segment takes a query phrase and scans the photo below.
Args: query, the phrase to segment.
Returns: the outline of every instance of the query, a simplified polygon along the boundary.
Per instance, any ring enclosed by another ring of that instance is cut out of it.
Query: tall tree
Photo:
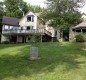
[[[4,0],[4,4],[6,7],[5,6],[6,10],[6,16],[15,17],[21,18],[24,12],[25,14],[28,10],[28,8],[27,3],[22,0]]]
[[[47,12],[42,12],[46,14],[41,14],[45,16],[42,17],[47,20],[50,20],[50,25],[56,28],[59,28],[63,33],[64,31],[68,32],[70,27],[74,26],[82,21],[81,16],[82,16],[78,9],[83,6],[83,0],[47,0],[46,4],[47,2]]]
[[[28,10],[34,12],[34,13],[38,13],[42,11],[44,9],[40,7],[41,6],[35,5],[34,6],[29,4],[28,5]]]
[[[5,9],[6,15],[7,16],[20,18],[24,15],[22,14],[26,14],[28,11],[32,11],[36,13],[37,13],[43,10],[42,9],[40,6],[33,6],[29,4],[28,4],[22,0],[4,0]]]
[[[0,2],[0,17],[2,17],[4,12],[3,3],[4,2]]]

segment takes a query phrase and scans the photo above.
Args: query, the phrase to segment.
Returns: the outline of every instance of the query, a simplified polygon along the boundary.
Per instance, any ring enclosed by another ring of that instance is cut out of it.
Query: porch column
[[[82,29],[81,28],[81,33],[83,33]]]
[[[23,43],[26,43],[26,36],[27,35],[23,36]]]
[[[53,36],[51,42],[54,42],[54,39]]]
[[[9,41],[11,44],[11,35],[9,35]]]
[[[41,44],[42,42],[42,34],[41,36]]]
[[[24,35],[24,42],[25,44],[25,39],[26,37]]]
[[[18,43],[18,34],[17,37],[16,43]]]

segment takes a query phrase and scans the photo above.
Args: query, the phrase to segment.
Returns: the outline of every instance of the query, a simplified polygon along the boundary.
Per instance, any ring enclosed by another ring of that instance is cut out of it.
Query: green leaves
[[[52,24],[57,27],[57,25],[62,26],[60,25],[68,24],[72,26],[73,26],[82,21],[81,16],[82,16],[78,10],[78,8],[82,5],[80,4],[80,5],[77,3],[82,3],[84,1],[82,0],[83,1],[79,0],[47,0],[48,6],[47,4],[48,9],[47,7],[48,11],[47,9],[48,13],[46,14],[46,18],[48,18],[48,20],[51,20],[51,24]]]
[[[41,13],[41,17],[45,23],[48,22],[49,22],[49,26],[51,26],[57,29],[59,28],[62,32],[70,33],[69,32],[69,28],[76,25],[82,21],[84,19],[80,18],[82,17],[82,15],[79,11],[78,9],[83,5],[83,0],[47,0],[47,9],[45,10]]]
[[[0,2],[0,16],[5,16],[3,15],[7,16],[21,18],[23,16],[23,12],[25,15],[28,11],[32,11],[36,13],[43,11],[41,10],[43,9],[39,6],[33,6],[29,4],[28,4],[22,0],[4,0],[4,2]],[[5,8],[3,8],[3,5],[5,5]],[[3,11],[5,11],[5,14],[3,14]]]

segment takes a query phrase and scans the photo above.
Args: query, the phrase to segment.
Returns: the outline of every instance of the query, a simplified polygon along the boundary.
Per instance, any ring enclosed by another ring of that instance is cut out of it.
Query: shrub
[[[78,34],[75,36],[76,40],[76,42],[84,42],[84,37],[82,33]]]
[[[9,44],[9,41],[3,41],[5,42],[1,42],[4,44]]]
[[[41,41],[41,39],[39,35],[32,35],[30,41],[31,42],[36,43]]]

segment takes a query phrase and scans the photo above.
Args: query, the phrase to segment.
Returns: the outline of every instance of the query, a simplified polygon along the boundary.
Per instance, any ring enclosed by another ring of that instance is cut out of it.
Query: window
[[[81,29],[76,29],[76,32],[81,32]]]
[[[30,26],[27,26],[27,30],[30,30]]]
[[[8,30],[10,28],[8,27],[10,26],[6,25],[4,26],[4,30]]]
[[[13,26],[8,27],[10,28],[11,31],[13,28]]]
[[[82,29],[82,32],[85,33],[86,33],[86,29]]]
[[[71,30],[75,32],[75,29],[73,29]]]
[[[30,22],[34,22],[34,16],[32,14],[31,16],[27,16],[27,21]]]
[[[27,21],[31,21],[31,16],[28,16],[27,19]]]

